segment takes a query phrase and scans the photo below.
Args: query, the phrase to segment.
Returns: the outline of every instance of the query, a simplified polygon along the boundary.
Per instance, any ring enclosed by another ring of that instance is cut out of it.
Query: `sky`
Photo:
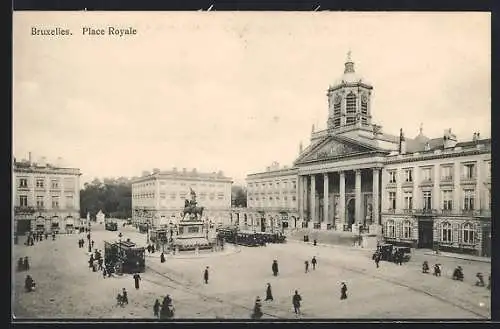
[[[237,183],[243,183],[247,174],[262,171],[274,161],[291,166],[298,155],[300,142],[308,146],[313,123],[317,129],[325,129],[328,112],[326,90],[342,75],[347,52],[351,51],[357,73],[373,86],[371,109],[374,123],[381,124],[384,132],[397,135],[401,127],[408,138],[417,136],[421,122],[424,134],[430,138],[441,137],[445,129],[451,128],[460,140],[470,140],[476,130],[484,137],[490,137],[491,113],[491,26],[489,13],[441,13],[283,12],[13,12],[13,154],[17,159],[28,158],[29,151],[35,161],[44,155],[50,163],[61,157],[62,166],[81,168],[81,184],[96,177],[140,176],[143,170],[184,168],[207,172],[222,171]],[[83,27],[106,28],[136,28],[136,35],[82,35]],[[72,36],[32,36],[32,27],[43,29],[56,28],[70,29]]]

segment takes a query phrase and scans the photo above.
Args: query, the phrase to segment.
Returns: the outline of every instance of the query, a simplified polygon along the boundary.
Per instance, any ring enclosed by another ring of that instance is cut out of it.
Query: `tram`
[[[105,241],[104,256],[104,261],[107,268],[112,268],[117,273],[127,273],[131,274],[145,271],[145,247],[137,247],[136,244],[127,239],[126,241],[114,242]]]
[[[117,231],[118,229],[118,227],[117,222],[108,218],[105,218],[105,229],[109,231]]]

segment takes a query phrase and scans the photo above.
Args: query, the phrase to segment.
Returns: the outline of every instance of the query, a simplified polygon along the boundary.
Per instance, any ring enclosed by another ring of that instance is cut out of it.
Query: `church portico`
[[[308,200],[304,204],[304,218],[312,223],[312,228],[323,229],[333,229],[342,231],[351,230],[353,224],[357,224],[367,228],[373,224],[380,224],[378,218],[375,214],[375,210],[380,207],[373,202],[380,200],[377,192],[380,185],[378,180],[380,179],[379,168],[367,168],[361,169],[326,172],[309,175],[299,175],[299,178],[302,182],[301,188],[304,190],[298,192],[298,196],[308,196]]]

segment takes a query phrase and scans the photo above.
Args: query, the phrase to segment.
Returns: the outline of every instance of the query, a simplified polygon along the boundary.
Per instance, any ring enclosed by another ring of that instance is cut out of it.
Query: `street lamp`
[[[147,233],[146,231],[147,235],[147,244],[149,244],[149,224],[150,220],[149,217],[146,221],[146,225]]]
[[[121,244],[121,240],[122,236],[123,236],[121,232],[120,231],[118,235],[119,239],[119,247],[118,256],[119,256],[118,258],[120,266],[120,272],[122,272],[122,265],[123,265],[122,261]]]
[[[91,239],[91,224],[89,220],[88,225],[89,225],[88,232],[88,252],[90,253],[92,252]]]

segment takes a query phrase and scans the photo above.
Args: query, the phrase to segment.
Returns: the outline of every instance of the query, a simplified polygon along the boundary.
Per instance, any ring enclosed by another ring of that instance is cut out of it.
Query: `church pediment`
[[[318,161],[331,158],[338,158],[345,157],[350,155],[366,153],[376,150],[375,148],[355,143],[356,142],[345,141],[335,137],[331,137],[314,146],[309,150],[305,152],[296,160],[296,164],[314,161]]]

